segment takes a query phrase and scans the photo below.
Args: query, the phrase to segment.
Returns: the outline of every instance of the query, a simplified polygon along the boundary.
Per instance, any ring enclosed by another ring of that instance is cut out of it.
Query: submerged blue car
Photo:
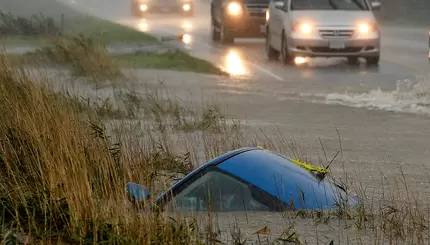
[[[357,201],[356,197],[347,193],[344,188],[325,178],[325,173],[316,167],[306,164],[260,148],[241,148],[224,154],[210,161],[193,171],[177,182],[169,190],[157,197],[155,205],[165,210],[186,211],[205,211],[220,212],[243,211],[280,211],[305,209],[306,210],[321,210],[334,208],[339,204],[355,205]],[[148,199],[150,194],[146,188],[136,183],[127,183],[127,190],[131,198],[135,201],[143,201]]]

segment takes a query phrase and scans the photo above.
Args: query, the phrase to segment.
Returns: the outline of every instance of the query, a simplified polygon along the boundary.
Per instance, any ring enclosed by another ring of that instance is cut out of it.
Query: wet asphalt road
[[[108,0],[101,4],[97,0],[86,2],[85,6],[76,1],[74,5],[80,6],[101,17],[150,33],[159,37],[169,35],[188,34],[183,43],[176,44],[188,49],[192,55],[211,61],[223,69],[239,78],[250,78],[264,81],[263,87],[272,85],[291,93],[342,93],[346,91],[361,93],[380,88],[384,90],[396,90],[396,82],[407,79],[413,82],[421,80],[430,73],[430,66],[427,58],[428,48],[428,33],[426,28],[413,28],[382,26],[382,47],[381,62],[379,67],[367,67],[362,60],[361,66],[350,66],[345,59],[340,58],[330,59],[321,58],[308,60],[310,61],[300,68],[282,65],[278,62],[268,62],[264,54],[264,38],[254,39],[237,39],[233,45],[225,45],[213,43],[210,37],[209,0],[201,1],[196,1],[196,11],[194,17],[183,17],[177,14],[149,14],[140,18],[131,16],[129,1],[118,1]],[[241,85],[239,80],[235,86],[246,86],[245,82]]]

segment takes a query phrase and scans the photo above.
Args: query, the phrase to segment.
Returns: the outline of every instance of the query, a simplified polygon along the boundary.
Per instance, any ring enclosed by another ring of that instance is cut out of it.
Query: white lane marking
[[[267,69],[266,69],[263,67],[251,62],[248,63],[253,66],[263,72],[264,72],[269,75],[273,77],[279,81],[284,81],[284,79],[283,78],[279,76]]]

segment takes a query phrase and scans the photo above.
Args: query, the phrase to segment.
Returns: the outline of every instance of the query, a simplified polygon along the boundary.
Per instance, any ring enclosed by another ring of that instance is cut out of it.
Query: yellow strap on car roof
[[[314,171],[324,176],[328,174],[328,170],[325,168],[320,167],[312,165],[297,159],[288,158],[288,160],[289,160],[299,166],[309,171]]]

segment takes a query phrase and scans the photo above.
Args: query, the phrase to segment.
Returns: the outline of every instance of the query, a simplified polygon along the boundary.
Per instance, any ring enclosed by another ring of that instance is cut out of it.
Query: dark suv
[[[179,13],[186,16],[192,16],[194,12],[194,0],[131,0],[131,9],[134,16],[140,17],[147,13],[155,13],[174,12]]]
[[[223,43],[233,43],[235,37],[242,37],[246,38],[259,37],[264,37],[264,26],[266,22],[266,14],[269,4],[269,0],[212,0],[211,5],[211,35],[213,41],[220,41]]]

